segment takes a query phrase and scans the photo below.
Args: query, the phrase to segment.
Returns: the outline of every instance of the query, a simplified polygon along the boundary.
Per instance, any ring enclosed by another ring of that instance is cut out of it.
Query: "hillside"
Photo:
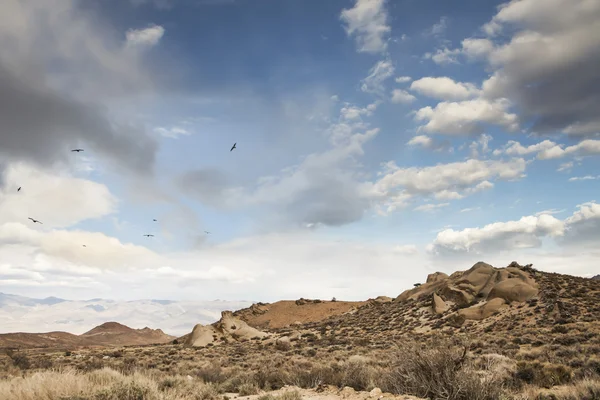
[[[295,328],[319,337],[329,337],[344,338],[344,342],[366,340],[379,345],[390,345],[398,335],[409,334],[423,335],[440,332],[449,334],[453,332],[470,333],[517,334],[537,332],[542,328],[551,328],[556,325],[596,323],[600,322],[600,281],[584,278],[539,271],[530,265],[522,266],[514,262],[505,268],[495,268],[480,261],[467,271],[458,271],[450,275],[439,272],[428,276],[426,283],[402,293],[391,302],[370,302],[354,311],[307,324]],[[286,334],[290,329],[273,329],[277,334]]]
[[[326,301],[318,300],[299,299],[295,301],[284,300],[273,303],[256,303],[249,307],[234,312],[233,315],[245,321],[250,325],[259,329],[272,329],[283,328],[292,325],[298,325],[307,323],[320,321],[330,317],[343,314],[367,304],[367,302]]]
[[[114,322],[107,322],[81,335],[76,335],[65,332],[33,333],[25,333],[21,332],[4,334],[0,334],[0,347],[5,348],[25,347],[30,348],[36,347],[63,348],[74,348],[88,346],[99,346],[104,347],[134,345],[142,345],[164,343],[172,341],[175,337],[167,335],[160,329],[152,329],[148,328],[138,329],[133,329],[121,324]]]

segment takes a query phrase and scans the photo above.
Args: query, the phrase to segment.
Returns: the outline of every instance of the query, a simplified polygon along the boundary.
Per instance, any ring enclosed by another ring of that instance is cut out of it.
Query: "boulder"
[[[447,311],[449,307],[441,297],[440,297],[435,293],[433,293],[433,302],[432,300],[433,311],[437,314],[442,314]]]

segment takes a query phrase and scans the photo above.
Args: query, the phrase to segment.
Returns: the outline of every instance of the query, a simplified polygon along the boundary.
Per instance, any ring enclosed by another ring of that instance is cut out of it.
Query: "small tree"
[[[337,302],[336,297],[333,297],[331,301],[334,302],[336,302],[336,300]]]

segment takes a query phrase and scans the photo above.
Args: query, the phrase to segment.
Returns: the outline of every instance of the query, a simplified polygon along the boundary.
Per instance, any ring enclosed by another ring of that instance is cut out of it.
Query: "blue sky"
[[[542,0],[439,2],[430,1],[334,0],[324,2],[291,0],[161,0],[36,2],[11,0],[2,6],[6,27],[0,30],[0,40],[18,42],[20,51],[0,50],[1,75],[7,111],[1,135],[6,144],[0,154],[3,176],[0,203],[0,253],[9,258],[0,268],[0,283],[14,293],[73,297],[208,299],[213,298],[275,300],[284,297],[335,296],[356,299],[383,294],[394,296],[432,271],[466,269],[481,259],[500,267],[516,259],[543,269],[586,276],[596,274],[595,239],[600,231],[600,206],[596,204],[600,149],[598,107],[600,31],[589,17],[600,13],[600,6],[585,6],[584,1],[555,0],[555,7],[537,14]],[[25,219],[34,213],[45,225],[32,225]],[[35,14],[42,22],[24,29]],[[74,146],[86,148],[84,153],[69,153]]]

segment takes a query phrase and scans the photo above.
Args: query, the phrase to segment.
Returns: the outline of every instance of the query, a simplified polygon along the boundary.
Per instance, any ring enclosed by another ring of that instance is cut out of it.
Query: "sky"
[[[545,271],[584,276],[595,276],[600,258],[600,113],[600,3],[592,0],[537,0],[440,2],[429,0],[6,0],[0,6],[0,292],[36,297],[136,299],[275,301],[303,297],[360,300],[381,295],[395,296],[433,272],[465,270],[480,260],[501,268],[514,261]]]

